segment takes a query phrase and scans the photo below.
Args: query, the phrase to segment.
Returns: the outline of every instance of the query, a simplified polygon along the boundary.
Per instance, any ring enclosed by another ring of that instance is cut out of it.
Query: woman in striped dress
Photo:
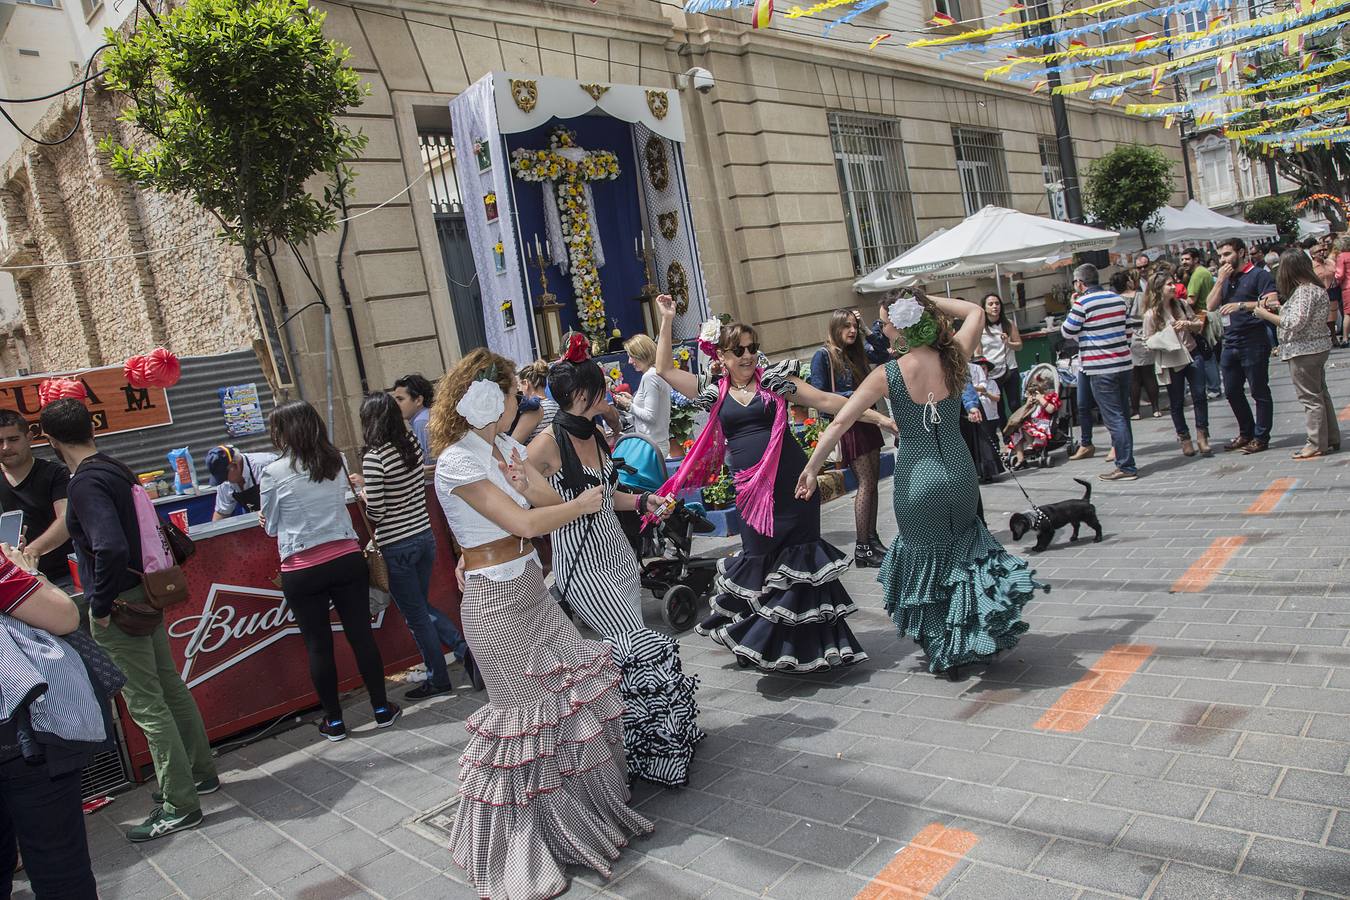
[[[427,669],[428,679],[405,694],[410,699],[421,699],[454,691],[442,647],[452,650],[477,689],[483,686],[466,643],[449,616],[429,603],[428,596],[435,559],[435,542],[427,506],[423,448],[414,432],[408,428],[395,400],[385,392],[368,395],[360,410],[366,452],[363,456],[361,498],[388,569],[390,593],[417,645]]]
[[[554,574],[559,591],[589,628],[610,642],[622,673],[621,690],[625,703],[624,725],[625,749],[631,773],[659,785],[678,786],[686,784],[696,742],[705,736],[696,726],[696,679],[683,673],[677,644],[671,638],[647,629],[642,616],[639,565],[615,513],[616,509],[657,515],[665,504],[665,497],[616,491],[617,469],[593,420],[605,402],[605,379],[597,363],[585,358],[585,347],[578,347],[566,358],[549,369],[548,388],[561,407],[552,424],[531,446],[531,461],[563,498],[572,498],[598,483],[604,488],[605,501],[600,513],[573,521],[557,530],[553,537]]]
[[[467,354],[438,384],[429,432],[437,457],[435,488],[450,527],[462,547],[462,626],[487,684],[489,702],[467,719],[469,740],[460,759],[460,797],[449,841],[455,863],[468,870],[480,897],[496,900],[545,900],[567,890],[566,865],[587,865],[606,877],[630,835],[652,831],[652,823],[630,808],[623,755],[623,702],[616,688],[621,678],[606,644],[584,639],[545,591],[541,563],[529,540],[601,509],[603,492],[598,486],[564,502],[526,458],[526,450],[507,433],[516,411],[514,368],[509,360],[480,348]]]

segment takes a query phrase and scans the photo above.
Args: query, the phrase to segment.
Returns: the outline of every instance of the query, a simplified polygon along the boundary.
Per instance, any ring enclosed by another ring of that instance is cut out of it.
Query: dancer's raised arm
[[[676,316],[675,302],[670,295],[664,294],[657,297],[657,302],[660,313],[660,326],[655,366],[658,375],[674,389],[688,398],[693,399],[699,394],[699,386],[698,377],[693,373],[679,369],[674,365],[673,350],[673,322]]]

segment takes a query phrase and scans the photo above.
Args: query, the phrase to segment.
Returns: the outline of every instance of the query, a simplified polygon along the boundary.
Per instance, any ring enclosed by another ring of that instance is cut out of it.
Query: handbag
[[[390,594],[388,565],[377,543],[374,526],[367,516],[363,500],[357,494],[356,501],[358,511],[370,537],[362,552],[368,566],[370,585],[383,593]],[[388,606],[387,599],[376,609],[376,598],[371,598],[371,612],[374,616]],[[344,464],[343,470],[350,485],[350,476]]]
[[[119,598],[114,601],[110,616],[111,623],[128,636],[143,637],[152,634],[163,622],[163,612],[151,606],[147,603],[126,601]]]
[[[194,555],[196,550],[195,543],[186,533],[170,520],[161,520],[160,526],[175,562],[179,565],[183,564]]]
[[[164,527],[143,487],[137,484],[132,486],[133,506],[137,519],[141,548],[141,568],[128,568],[140,578],[146,595],[146,604],[156,612],[182,603],[189,599],[188,582],[185,574],[177,561]]]

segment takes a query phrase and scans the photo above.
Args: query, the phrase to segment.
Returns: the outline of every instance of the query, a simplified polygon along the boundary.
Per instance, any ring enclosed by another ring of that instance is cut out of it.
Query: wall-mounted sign
[[[249,383],[219,388],[218,393],[222,407],[227,434],[233,438],[265,433],[266,427],[256,384]]]
[[[58,377],[80,381],[85,387],[88,395],[87,404],[93,416],[96,434],[100,436],[163,426],[172,424],[173,420],[166,389],[160,388],[136,388],[127,383],[122,367],[116,366],[63,374],[54,373],[0,380],[0,407],[16,410],[29,422],[35,445],[46,444],[39,423],[40,404],[37,385],[49,378]]]

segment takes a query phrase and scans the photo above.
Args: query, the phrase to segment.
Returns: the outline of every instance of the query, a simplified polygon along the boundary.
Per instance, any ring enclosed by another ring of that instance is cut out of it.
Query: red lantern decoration
[[[177,384],[181,377],[181,366],[177,357],[165,348],[156,348],[145,358],[144,373],[149,387],[168,388]]]
[[[83,402],[88,398],[87,390],[82,382],[70,379],[56,378],[45,380],[38,385],[39,404],[44,407],[55,401],[65,399],[74,399]]]
[[[128,359],[124,365],[124,377],[130,386],[136,388],[144,388],[149,387],[146,377],[146,367],[147,357],[138,355]]]

